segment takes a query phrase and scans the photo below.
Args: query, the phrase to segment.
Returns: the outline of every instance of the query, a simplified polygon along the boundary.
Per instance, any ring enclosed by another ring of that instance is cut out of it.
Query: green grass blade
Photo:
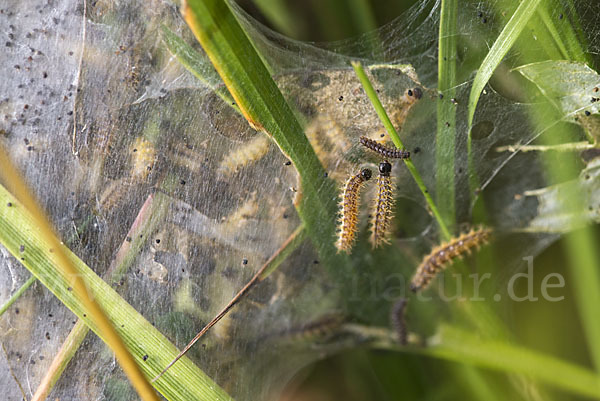
[[[467,146],[469,158],[471,158],[471,129],[477,104],[482,91],[497,67],[513,45],[535,12],[541,0],[532,0],[528,1],[522,1],[508,22],[503,29],[490,50],[481,64],[472,85],[468,103],[468,123],[469,129]]]
[[[597,245],[599,240],[593,229],[587,228],[566,235],[567,250],[570,261],[570,276],[573,280],[574,292],[579,313],[593,363],[597,372],[600,372],[600,321],[597,307],[600,303],[600,256]],[[584,202],[575,202],[580,205]]]
[[[244,116],[254,129],[267,133],[276,142],[282,152],[292,161],[301,177],[301,193],[296,202],[298,212],[307,230],[321,257],[329,267],[340,266],[333,259],[338,260],[334,246],[336,205],[337,194],[334,182],[326,176],[325,172],[305,135],[303,130],[249,39],[236,19],[227,2],[220,0],[192,0],[187,2],[183,9],[184,17],[206,52]]]
[[[69,256],[67,249],[58,238],[47,218],[17,170],[10,160],[4,149],[0,146],[0,176],[10,187],[15,195],[19,199],[21,208],[26,209],[29,222],[35,229],[36,239],[44,244],[43,251],[48,255],[52,254],[54,275],[59,275],[70,282],[73,293],[89,316],[89,321],[94,324],[106,344],[110,347],[121,367],[140,397],[145,400],[158,400],[158,396],[144,375],[139,365],[132,355],[102,307],[88,290],[88,282],[78,273],[77,268]],[[0,242],[16,257],[26,266],[30,256],[29,251],[26,255],[25,241],[13,248],[6,245],[15,239],[16,235],[1,229],[2,235]],[[7,225],[8,229],[19,230],[25,226],[17,228],[12,224],[20,222],[18,216],[12,216],[17,218]],[[10,216],[10,210],[15,210],[9,200],[4,205]],[[5,193],[8,199],[8,192],[5,188]]]
[[[546,128],[547,122],[542,116],[548,115],[548,110],[557,110],[562,115],[571,115],[587,107],[596,112],[595,106],[589,103],[590,94],[598,82],[598,73],[582,63],[563,61],[546,61],[520,67],[518,71],[537,86],[548,102],[536,105],[531,118],[540,131]],[[569,258],[569,270],[573,281],[575,298],[590,352],[596,371],[600,372],[600,320],[597,313],[597,307],[600,303],[600,256],[597,245],[598,239],[594,230],[589,227],[566,235],[566,247]],[[581,212],[589,207],[589,189],[577,185],[557,199],[565,216],[570,216],[572,226],[585,226],[585,219]],[[562,153],[561,163],[557,163],[554,157],[544,155],[545,169],[552,182],[565,183],[580,173],[577,167],[579,156]],[[545,147],[557,146],[556,141],[566,128],[551,127],[540,139]]]
[[[352,66],[375,110],[377,114],[397,149],[405,149],[405,148],[396,130],[391,122],[372,85],[361,64],[357,62],[352,62]],[[403,159],[404,162],[416,183],[420,189],[430,209],[440,228],[442,235],[445,240],[449,240],[451,236],[441,215],[413,162],[409,159]]]
[[[45,400],[56,383],[79,348],[89,331],[89,329],[82,320],[78,320],[67,337],[39,385],[31,401],[38,401]]]
[[[30,287],[36,280],[35,276],[31,276],[15,293],[11,295],[9,299],[0,307],[0,316],[2,316],[11,305]]]
[[[437,103],[436,159],[436,191],[437,203],[440,207],[440,212],[444,220],[451,226],[455,226],[455,186],[454,182],[455,172],[456,107],[453,103],[447,100],[456,97],[456,65],[457,55],[456,51],[457,45],[457,22],[458,0],[442,0],[439,33],[438,71],[438,92],[443,95],[445,99],[438,98]]]
[[[169,205],[166,197],[159,192],[149,196],[141,208],[126,238],[123,242],[105,275],[106,281],[110,284],[119,282],[125,272],[131,265],[135,261],[151,233],[155,231],[158,224],[163,221]],[[61,347],[37,389],[32,401],[45,399],[62,374],[64,370],[89,332],[89,328],[84,324],[82,320],[78,320]]]
[[[427,355],[448,360],[501,371],[511,374],[515,373],[525,375],[583,396],[600,399],[600,377],[593,372],[565,361],[522,347],[499,341],[492,341],[484,340],[468,332],[450,326],[442,326],[439,333],[432,342],[431,346],[417,352]]]
[[[34,219],[26,210],[4,187],[0,185],[0,242],[16,257],[62,302],[97,334],[102,338],[102,334],[95,323],[90,317],[87,309],[75,292],[71,290],[72,281],[58,269],[56,251],[50,251],[51,247],[40,232]],[[146,377],[154,377],[178,352],[177,348],[172,344],[156,329],[76,256],[66,248],[63,248],[76,269],[79,277],[83,278],[87,286],[87,291],[100,304]],[[229,396],[188,359],[182,359],[178,365],[172,368],[155,386],[168,400],[230,400]],[[143,355],[148,355],[147,361],[143,360]],[[25,252],[19,252],[23,244]]]

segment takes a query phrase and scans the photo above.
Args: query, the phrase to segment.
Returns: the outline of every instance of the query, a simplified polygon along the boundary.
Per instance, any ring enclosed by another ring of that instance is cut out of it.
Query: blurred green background
[[[236,0],[240,5],[257,20],[275,30],[291,38],[304,41],[325,42],[346,39],[379,27],[393,20],[414,4],[414,0],[399,0],[395,1],[375,0]]]

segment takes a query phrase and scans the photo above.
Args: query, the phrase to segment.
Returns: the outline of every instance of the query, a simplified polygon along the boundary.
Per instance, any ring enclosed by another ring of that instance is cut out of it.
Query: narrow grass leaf
[[[13,293],[10,297],[0,308],[0,316],[2,316],[10,307],[36,280],[35,276],[31,276],[18,290]]]
[[[418,352],[422,354],[466,364],[502,371],[510,374],[517,373],[537,379],[559,388],[584,396],[600,400],[600,376],[591,371],[562,360],[522,347],[513,345],[506,342],[484,340],[468,332],[449,326],[442,326],[438,334],[430,346]]]
[[[522,1],[510,19],[501,32],[481,64],[472,85],[468,105],[468,124],[469,128],[468,145],[469,156],[471,153],[471,129],[477,104],[482,91],[501,61],[511,48],[535,12],[541,0],[531,0],[529,1]]]
[[[68,256],[68,251],[57,238],[48,220],[40,208],[21,177],[5,152],[4,149],[0,148],[0,175],[4,181],[10,183],[13,192],[21,203],[21,208],[26,208],[30,222],[36,228],[31,230],[37,234],[36,238],[46,244],[43,251],[47,254],[52,253],[54,263],[54,276],[60,275],[64,280],[70,280],[74,295],[84,307],[87,313],[106,343],[115,353],[116,357],[130,381],[142,399],[147,400],[158,400],[158,396],[144,376],[140,368],[125,345],[102,308],[88,291],[88,284],[84,277],[80,276],[72,260]],[[9,233],[16,228],[12,226],[4,230],[0,229],[1,233],[0,242],[16,257],[26,266],[29,259],[30,252],[25,253],[25,241],[17,246],[13,242],[18,235]],[[7,200],[4,204],[4,210],[17,219],[11,223],[18,223],[20,219],[12,213],[17,209],[8,206],[11,202]],[[11,243],[14,247],[7,245]]]
[[[438,98],[437,103],[436,159],[436,191],[437,203],[440,207],[440,213],[448,225],[455,226],[455,149],[456,127],[456,106],[447,100],[456,97],[456,69],[457,55],[456,51],[457,41],[457,22],[458,0],[442,0],[438,46],[438,92],[446,99]]]
[[[19,258],[23,257],[22,263],[62,302],[101,338],[106,341],[103,332],[89,314],[89,309],[78,294],[73,290],[73,277],[78,277],[85,282],[84,291],[93,296],[95,301],[100,304],[126,347],[132,354],[136,364],[147,377],[154,377],[178,352],[177,348],[172,344],[156,329],[76,256],[62,245],[53,245],[48,242],[47,237],[41,234],[37,222],[20,202],[0,185],[0,242],[14,255]],[[230,397],[188,359],[184,358],[154,386],[169,400],[230,400]],[[59,266],[60,261],[56,254],[59,246],[68,258],[75,269],[75,273],[70,275],[63,273]],[[24,253],[19,252],[22,246],[26,249]],[[149,355],[145,362],[143,355]]]

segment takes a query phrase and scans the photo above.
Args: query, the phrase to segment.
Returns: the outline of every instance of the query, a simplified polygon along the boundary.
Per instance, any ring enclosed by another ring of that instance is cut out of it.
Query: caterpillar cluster
[[[423,259],[411,281],[410,287],[413,292],[425,289],[437,274],[457,258],[461,258],[466,254],[470,254],[473,249],[477,249],[482,245],[488,242],[492,233],[491,229],[483,227],[479,227],[452,239],[448,242],[436,247]]]
[[[389,242],[387,235],[388,231],[393,214],[394,199],[391,178],[391,165],[387,160],[379,164],[379,176],[377,182],[377,196],[374,203],[374,213],[372,214],[370,242],[373,248],[378,248],[381,244]]]
[[[393,158],[406,159],[410,158],[410,152],[402,149],[393,149],[388,147],[383,144],[371,139],[364,136],[361,136],[359,139],[360,144],[373,151],[387,158]]]
[[[360,198],[360,190],[364,183],[370,179],[372,175],[371,170],[365,168],[358,173],[350,177],[347,181],[344,187],[343,197],[340,205],[341,209],[340,224],[338,235],[338,239],[336,243],[336,247],[339,251],[349,252],[354,244],[358,220],[358,210]]]

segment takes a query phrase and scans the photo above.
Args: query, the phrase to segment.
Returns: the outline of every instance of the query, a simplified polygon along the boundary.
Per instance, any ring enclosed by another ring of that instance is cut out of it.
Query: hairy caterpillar
[[[379,164],[379,174],[377,184],[378,190],[374,205],[374,212],[372,216],[371,229],[371,235],[370,240],[373,248],[377,248],[380,244],[389,242],[387,235],[392,217],[392,213],[394,202],[391,178],[391,165],[387,160]]]
[[[439,272],[458,257],[462,257],[465,253],[470,254],[473,248],[478,248],[489,240],[492,230],[484,227],[479,227],[450,240],[450,241],[434,248],[423,260],[419,266],[411,282],[410,289],[415,292],[426,288],[434,277]]]
[[[346,134],[333,118],[328,115],[326,115],[324,119],[321,120],[321,129],[330,142],[333,146],[336,151],[345,154],[350,149],[352,145],[346,138]]]
[[[372,174],[371,170],[365,168],[358,173],[350,177],[346,182],[341,203],[340,202],[341,211],[340,224],[338,238],[336,245],[338,251],[350,252],[355,239],[355,234],[357,229],[358,213],[358,209],[360,198],[360,189],[363,184],[371,178]]]
[[[390,317],[391,325],[395,332],[398,338],[399,344],[406,345],[408,341],[408,337],[405,316],[406,314],[407,298],[399,298],[394,304],[392,308]]]
[[[265,135],[259,133],[256,137],[243,146],[233,151],[225,157],[218,169],[218,173],[226,175],[231,175],[237,172],[242,167],[246,165],[257,161],[263,158],[269,150],[270,146],[270,139]]]
[[[130,148],[132,153],[131,160],[132,164],[131,169],[131,175],[132,181],[141,181],[146,179],[151,171],[156,160],[156,150],[153,144],[142,136],[135,139]]]
[[[98,203],[100,209],[108,211],[112,209],[117,206],[124,199],[131,187],[128,182],[127,178],[120,178],[122,179],[115,180],[109,183],[100,196]]]
[[[410,158],[410,152],[405,150],[397,149],[393,149],[388,147],[383,144],[371,139],[364,136],[360,136],[359,141],[360,143],[367,148],[385,157],[390,158],[395,158],[406,159]]]

